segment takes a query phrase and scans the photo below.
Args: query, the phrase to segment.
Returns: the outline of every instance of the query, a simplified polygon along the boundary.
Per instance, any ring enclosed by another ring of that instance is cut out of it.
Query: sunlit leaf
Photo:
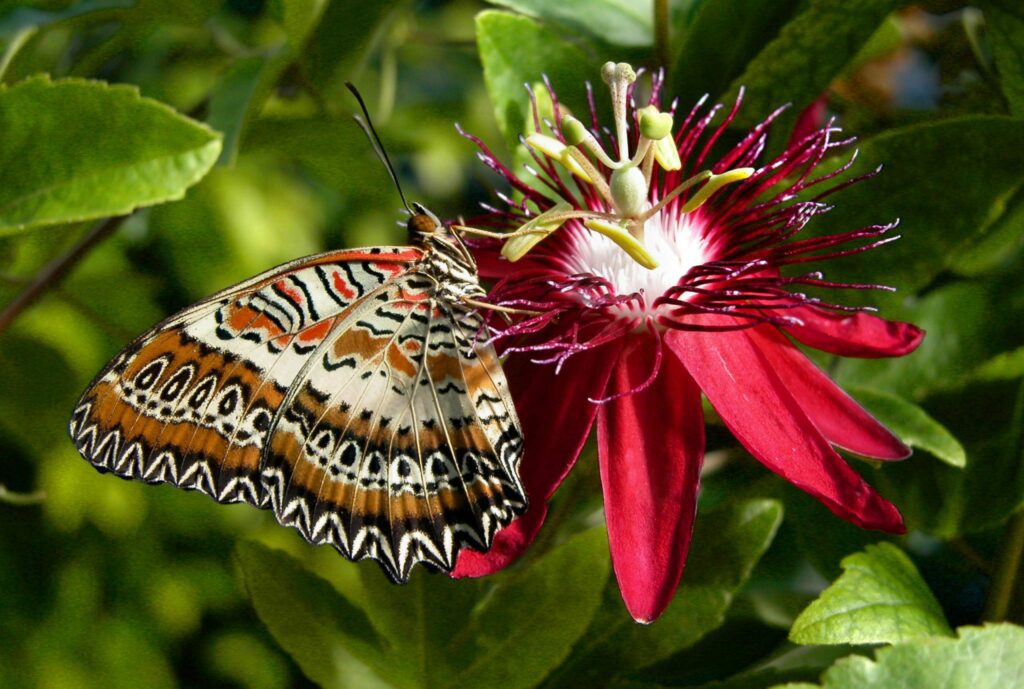
[[[862,644],[899,643],[919,636],[952,635],[938,602],[906,554],[894,545],[885,542],[870,546],[863,552],[848,556],[841,562],[844,573],[801,613],[790,630],[790,640],[801,644]]]
[[[940,637],[922,638],[877,650],[875,659],[854,655],[840,660],[823,675],[821,689],[935,689],[1003,689],[1017,685],[1024,674],[1024,628],[1008,624],[963,628],[958,629],[959,639]],[[772,689],[799,688],[815,689],[817,685],[778,685]]]
[[[596,81],[599,77],[598,65],[578,47],[566,41],[550,29],[529,18],[498,11],[484,11],[476,19],[478,49],[483,64],[485,81],[498,123],[510,147],[514,149],[520,135],[525,132],[529,114],[529,96],[524,85],[538,83],[545,74],[549,78],[555,90],[574,113],[587,113],[584,85],[587,80]]]
[[[0,234],[52,223],[76,221],[126,213],[136,208],[179,198],[208,171],[222,148],[218,134],[157,102],[140,96],[135,88],[74,79],[53,81],[39,76],[0,91]]]

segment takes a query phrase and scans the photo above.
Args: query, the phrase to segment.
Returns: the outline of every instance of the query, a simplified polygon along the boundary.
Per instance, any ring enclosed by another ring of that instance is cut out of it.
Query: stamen
[[[748,178],[755,172],[754,168],[737,168],[718,175],[712,175],[705,186],[700,189],[681,209],[681,213],[689,213],[703,205],[716,191],[728,184],[743,180]]]
[[[570,204],[564,201],[558,203],[550,209],[530,220],[515,232],[516,236],[507,239],[501,249],[501,254],[510,261],[514,262],[519,260],[542,240],[561,226],[568,218],[564,217],[564,212],[572,208]]]
[[[618,245],[638,263],[644,267],[652,270],[658,267],[658,263],[648,252],[643,243],[626,228],[620,224],[599,219],[589,219],[584,221],[585,227],[608,237]]]
[[[572,149],[553,137],[537,133],[532,133],[525,140],[528,145],[554,160],[560,162],[572,173],[588,184],[593,184],[593,179],[588,173],[569,153]]]

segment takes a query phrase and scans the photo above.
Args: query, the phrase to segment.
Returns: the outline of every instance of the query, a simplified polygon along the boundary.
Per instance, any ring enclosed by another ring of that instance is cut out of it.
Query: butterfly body
[[[517,473],[523,445],[518,420],[494,348],[478,340],[482,320],[472,304],[486,295],[477,280],[475,264],[458,237],[419,206],[408,224],[411,246],[331,252],[291,262],[217,294],[177,314],[141,336],[105,368],[84,393],[73,414],[69,431],[80,453],[98,469],[124,477],[201,491],[224,503],[243,502],[272,510],[280,523],[297,528],[310,543],[329,543],[349,559],[375,558],[394,581],[404,582],[417,561],[442,572],[451,569],[462,546],[486,551],[497,531],[526,509],[526,499]]]

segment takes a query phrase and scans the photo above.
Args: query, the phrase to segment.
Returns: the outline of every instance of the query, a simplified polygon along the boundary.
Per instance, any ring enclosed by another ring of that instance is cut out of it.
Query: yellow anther
[[[657,262],[644,247],[643,243],[631,234],[626,227],[621,224],[607,221],[602,219],[593,218],[585,220],[584,225],[589,229],[608,237],[613,241],[643,267],[653,269],[659,266]]]
[[[501,250],[501,254],[512,263],[519,260],[541,241],[561,226],[569,218],[564,214],[572,208],[568,202],[559,202],[555,206],[530,220],[514,232],[512,237],[506,240]]]
[[[545,155],[559,162],[583,181],[587,183],[594,183],[586,171],[570,154],[569,147],[554,137],[538,133],[534,133],[525,138],[527,144]]]
[[[692,212],[702,205],[716,192],[725,185],[746,179],[750,177],[755,171],[755,168],[736,168],[717,175],[711,175],[706,184],[682,207],[681,212],[686,213]]]
[[[673,125],[673,118],[671,113],[666,113],[659,112],[655,106],[649,105],[640,110],[640,131],[643,136],[649,139],[657,141],[666,138],[671,133]]]
[[[681,162],[675,142],[670,135],[653,143],[653,149],[655,158],[660,167],[667,171],[672,171],[681,169]]]
[[[587,131],[585,126],[577,118],[570,116],[562,117],[561,126],[562,133],[568,145],[578,145],[587,139]]]

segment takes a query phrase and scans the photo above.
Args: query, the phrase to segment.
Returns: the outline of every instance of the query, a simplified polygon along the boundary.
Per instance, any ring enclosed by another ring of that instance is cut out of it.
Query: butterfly
[[[479,285],[475,261],[458,234],[421,205],[413,204],[407,224],[409,246],[341,250],[298,259],[219,292],[165,320],[135,340],[97,375],[74,408],[69,428],[78,452],[102,473],[203,492],[223,503],[241,502],[271,510],[282,525],[294,527],[312,544],[330,544],[349,560],[375,559],[394,582],[404,583],[417,562],[433,570],[452,571],[461,547],[487,551],[496,532],[525,511],[528,502],[517,471],[524,450],[521,429],[494,346],[481,340],[486,293]]]

